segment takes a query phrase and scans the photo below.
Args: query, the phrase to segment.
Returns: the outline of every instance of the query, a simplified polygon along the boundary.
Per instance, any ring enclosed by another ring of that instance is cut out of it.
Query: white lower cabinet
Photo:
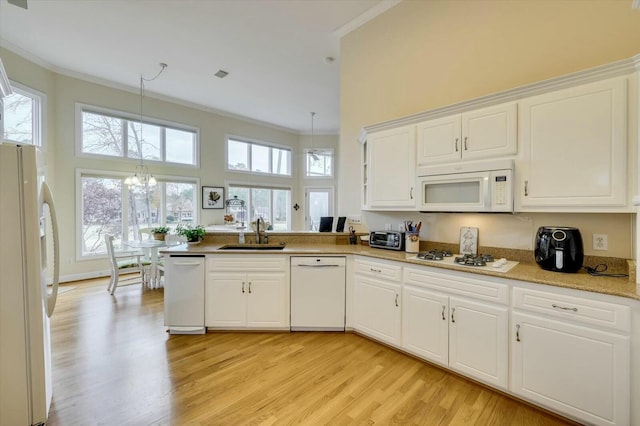
[[[355,271],[354,318],[354,325],[355,329],[376,339],[395,346],[401,346],[401,279],[402,267],[392,262],[381,262],[369,259],[355,259],[354,264]]]
[[[454,296],[417,287],[405,285],[403,292],[403,307],[402,348],[427,360],[435,362],[492,385],[506,389],[508,381],[508,308]]]
[[[272,329],[276,330],[289,328],[289,290],[288,275],[284,272],[285,259],[279,257],[255,259],[254,263],[248,255],[237,258],[213,257],[208,261],[205,294],[206,299],[205,322],[206,327],[221,329]],[[246,270],[256,269],[257,272],[227,272],[228,270]],[[261,273],[257,269],[265,269]]]
[[[368,277],[356,276],[355,281],[356,291],[355,298],[356,302],[355,309],[355,328],[364,333],[387,343],[400,346],[401,333],[400,285]]]
[[[601,425],[630,425],[630,338],[628,334],[629,307],[585,299],[581,299],[516,288],[514,292],[514,305],[516,309],[512,316],[512,335],[511,391],[528,400],[588,424]],[[605,320],[615,328],[610,330],[598,329],[590,325],[591,322],[602,322]],[[550,311],[548,315],[536,314],[546,306]]]

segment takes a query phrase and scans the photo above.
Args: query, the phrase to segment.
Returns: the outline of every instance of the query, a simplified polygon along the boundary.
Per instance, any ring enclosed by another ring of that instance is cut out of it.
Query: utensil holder
[[[405,237],[405,251],[407,252],[414,253],[418,253],[419,251],[419,233],[415,232],[406,232]]]

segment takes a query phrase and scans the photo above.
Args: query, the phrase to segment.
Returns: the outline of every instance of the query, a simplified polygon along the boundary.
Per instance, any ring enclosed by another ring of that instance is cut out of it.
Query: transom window
[[[38,92],[21,85],[11,82],[13,94],[3,99],[4,104],[3,109],[3,125],[4,129],[3,136],[4,140],[17,143],[28,144],[43,146],[42,139],[42,114],[44,94]]]
[[[88,107],[80,107],[81,125],[80,152],[86,154],[148,160],[169,163],[192,165],[198,165],[197,130],[179,127],[158,122],[143,121],[115,113],[98,111]]]
[[[314,150],[305,150],[305,176],[313,178],[323,177],[329,178],[333,177],[333,149],[316,149]]]
[[[142,188],[130,187],[124,184],[125,177],[112,174],[98,174],[94,172],[84,171],[79,173],[79,186],[80,190],[79,210],[81,221],[79,228],[79,258],[105,254],[104,234],[114,235],[116,243],[140,238],[140,229],[164,225],[173,230],[179,223],[197,223],[197,192],[198,182],[157,177],[158,183],[147,191]]]
[[[291,228],[291,214],[290,209],[291,191],[289,188],[267,187],[262,187],[250,185],[245,185],[229,184],[229,198],[236,196],[239,200],[244,200],[247,217],[242,216],[246,213],[241,211],[231,212],[237,220],[252,222],[261,217],[271,225],[273,230],[284,231],[289,231]]]
[[[237,139],[229,137],[227,140],[227,170],[240,171],[283,176],[291,176],[291,149]]]

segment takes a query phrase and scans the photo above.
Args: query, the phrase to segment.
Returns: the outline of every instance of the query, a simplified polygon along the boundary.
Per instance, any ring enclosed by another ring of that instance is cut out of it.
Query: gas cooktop
[[[504,273],[507,272],[518,264],[518,262],[508,260],[503,258],[499,259],[495,259],[493,255],[487,254],[480,254],[476,255],[468,254],[454,254],[449,251],[435,249],[425,252],[421,252],[416,255],[414,259],[434,264],[438,263],[446,265],[459,266],[463,269],[468,268]]]

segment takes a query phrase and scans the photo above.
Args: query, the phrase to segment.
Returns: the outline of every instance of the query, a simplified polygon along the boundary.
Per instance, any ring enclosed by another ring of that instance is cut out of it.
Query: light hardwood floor
[[[163,291],[142,289],[138,286],[119,287],[114,297],[106,292],[107,280],[101,279],[70,284],[76,288],[60,295],[52,323],[54,397],[48,425],[161,425],[336,424],[495,425],[561,425],[569,423],[440,369],[354,334],[332,333],[210,333],[198,336],[169,336],[163,326]]]

